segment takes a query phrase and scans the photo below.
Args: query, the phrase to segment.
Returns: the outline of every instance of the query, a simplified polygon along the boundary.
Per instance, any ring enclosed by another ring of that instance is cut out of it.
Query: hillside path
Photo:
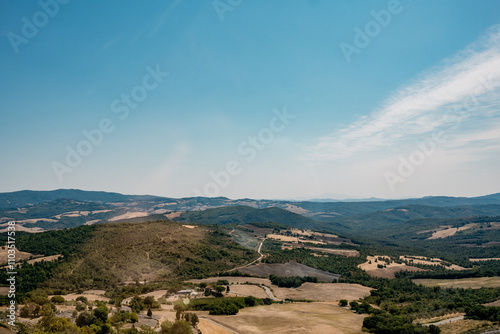
[[[449,319],[448,319],[433,323],[429,324],[425,324],[424,326],[428,326],[433,325],[438,326],[440,325],[449,323],[464,319],[464,316],[459,316],[461,317],[457,317]]]
[[[257,259],[250,262],[242,266],[237,267],[230,270],[229,271],[229,272],[238,270],[239,269],[248,267],[252,265],[260,262],[264,256],[262,252],[261,254],[261,249],[263,244],[266,239],[265,237],[260,243],[257,248],[257,253],[258,251],[259,256]]]
[[[280,299],[276,298],[268,287],[264,285],[261,285],[261,286],[265,291],[271,300],[272,299],[274,301],[280,301]]]

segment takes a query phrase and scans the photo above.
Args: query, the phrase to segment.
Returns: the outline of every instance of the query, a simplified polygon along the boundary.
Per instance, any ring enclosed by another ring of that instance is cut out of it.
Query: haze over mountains
[[[469,217],[489,217],[500,216],[500,193],[472,198],[436,196],[409,199],[344,202],[327,202],[238,199],[233,200],[223,197],[210,198],[206,197],[172,198],[143,195],[125,195],[117,193],[89,191],[70,189],[60,189],[52,191],[22,191],[0,194],[0,217],[4,222],[10,219],[16,220],[19,226],[30,232],[71,227],[116,221],[132,220],[137,222],[151,220],[171,220],[188,223],[205,224],[236,224],[241,225],[253,222],[274,222],[292,227],[316,229],[348,234],[366,230],[389,228],[406,222],[427,219],[451,219]]]
[[[416,296],[407,306],[400,307],[407,314],[442,316],[470,312],[468,306],[496,302],[500,296],[500,289],[455,292],[418,287],[411,279],[459,278],[497,281],[500,274],[498,265],[500,241],[500,193],[478,197],[428,197],[411,199],[340,202],[265,200],[197,197],[175,198],[60,189],[53,191],[24,191],[0,194],[0,236],[7,243],[9,221],[16,220],[16,247],[24,260],[18,269],[19,282],[18,286],[19,302],[32,303],[36,294],[55,295],[66,303],[57,307],[78,307],[72,296],[90,296],[90,291],[100,291],[101,297],[116,299],[126,307],[135,307],[134,301],[155,293],[159,307],[150,312],[156,316],[162,308],[173,308],[172,304],[161,306],[160,300],[186,298],[183,291],[195,291],[189,302],[190,311],[206,311],[203,316],[236,315],[240,308],[216,308],[233,302],[234,297],[257,302],[241,305],[243,317],[253,307],[258,311],[268,312],[280,304],[275,314],[289,319],[299,317],[282,311],[289,305],[300,304],[301,324],[319,312],[312,308],[317,301],[322,308],[329,303],[352,319],[366,313],[353,325],[358,329],[372,327],[375,334],[382,334],[388,323],[400,333],[403,328],[419,328],[421,333],[434,333],[410,319],[402,322],[389,306],[399,304],[411,293]],[[128,318],[117,318],[123,311],[110,309],[106,326],[130,325]],[[152,327],[160,323],[147,315],[146,309],[137,308],[136,313]],[[207,282],[217,285],[225,293],[212,294]],[[81,320],[88,313],[77,311],[76,327],[83,326]],[[349,309],[337,307],[341,298],[352,302]],[[35,327],[50,323],[43,316]],[[338,319],[330,319],[332,329],[339,326]],[[197,302],[212,306],[197,309]],[[58,316],[73,319],[72,312]],[[8,276],[4,270],[2,280],[6,284]],[[218,323],[230,318],[213,318]],[[497,329],[492,322],[487,329]],[[266,303],[259,301],[255,298],[266,298]],[[68,326],[73,326],[71,320],[65,320]],[[442,293],[461,299],[451,299]],[[373,310],[370,305],[381,305]]]
[[[365,202],[380,202],[381,208],[387,205],[392,206],[398,203],[402,205],[414,204],[440,206],[469,205],[492,204],[500,204],[500,193],[476,197],[427,196],[420,198],[398,199],[394,200],[374,199],[349,199],[341,200],[314,198],[307,200],[300,201],[294,200],[263,200],[241,199],[234,200],[224,197],[188,197],[178,199],[167,197],[148,195],[126,195],[114,192],[96,191],[88,191],[76,189],[57,189],[59,190],[44,191],[24,190],[20,191],[0,193],[0,209],[4,209],[33,204],[37,204],[57,199],[66,198],[81,201],[91,201],[109,203],[140,201],[185,200],[197,200],[201,203],[209,203],[214,206],[221,201],[225,201],[230,204],[245,201],[252,201],[260,204],[265,203],[271,203],[314,202],[319,201],[324,202],[346,202],[348,203],[361,201]]]

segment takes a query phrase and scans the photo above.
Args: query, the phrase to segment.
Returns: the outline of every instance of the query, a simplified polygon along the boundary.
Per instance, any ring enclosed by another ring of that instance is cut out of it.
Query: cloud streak
[[[500,24],[488,30],[483,37],[452,58],[445,61],[435,68],[422,74],[410,84],[402,88],[385,101],[380,108],[374,111],[368,116],[362,117],[347,127],[332,134],[319,138],[311,145],[302,146],[304,152],[302,159],[313,161],[327,161],[350,157],[355,154],[375,151],[415,142],[419,137],[427,135],[438,129],[448,129],[451,133],[460,127],[460,131],[471,131],[471,136],[465,136],[458,142],[462,145],[468,145],[467,137],[473,142],[477,137],[498,143],[500,132],[492,130],[492,124],[498,125],[500,114],[499,106],[500,98]],[[471,122],[475,127],[462,125],[466,122]],[[483,130],[488,136],[480,135]]]

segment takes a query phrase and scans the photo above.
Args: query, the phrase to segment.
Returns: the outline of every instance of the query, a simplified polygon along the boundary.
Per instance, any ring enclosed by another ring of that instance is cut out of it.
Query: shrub
[[[65,302],[65,301],[64,297],[57,295],[59,296],[54,296],[50,299],[52,303],[59,304],[61,304]]]
[[[76,298],[76,301],[80,301],[86,304],[88,304],[88,302],[87,298],[83,296],[80,296]]]
[[[76,305],[75,310],[79,312],[84,311],[86,309],[86,305],[84,303],[80,302],[79,301]]]

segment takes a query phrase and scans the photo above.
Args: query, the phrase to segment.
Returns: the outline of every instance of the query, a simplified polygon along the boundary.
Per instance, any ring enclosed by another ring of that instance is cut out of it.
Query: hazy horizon
[[[472,198],[500,194],[500,192],[496,192],[494,193],[490,193],[473,196],[451,196],[439,194],[434,194],[417,197],[394,197],[390,198],[366,197],[353,197],[343,194],[320,194],[316,196],[309,196],[280,198],[258,197],[260,198],[248,197],[239,197],[217,196],[205,196],[208,197],[225,197],[231,200],[239,200],[247,198],[254,200],[264,200],[287,201],[324,201],[332,200],[335,201],[347,201],[345,202],[354,201],[352,202],[361,201],[384,201],[412,199],[431,197],[457,197]],[[150,193],[136,194],[138,193],[122,193],[114,191],[107,191],[96,189],[56,188],[58,189],[23,189],[6,192],[4,193],[12,193],[26,191],[44,191],[73,190],[93,192],[102,192],[115,193],[125,195],[153,196],[157,197],[174,198],[182,198],[197,197],[195,196],[186,196],[180,197],[165,195],[161,195]]]

